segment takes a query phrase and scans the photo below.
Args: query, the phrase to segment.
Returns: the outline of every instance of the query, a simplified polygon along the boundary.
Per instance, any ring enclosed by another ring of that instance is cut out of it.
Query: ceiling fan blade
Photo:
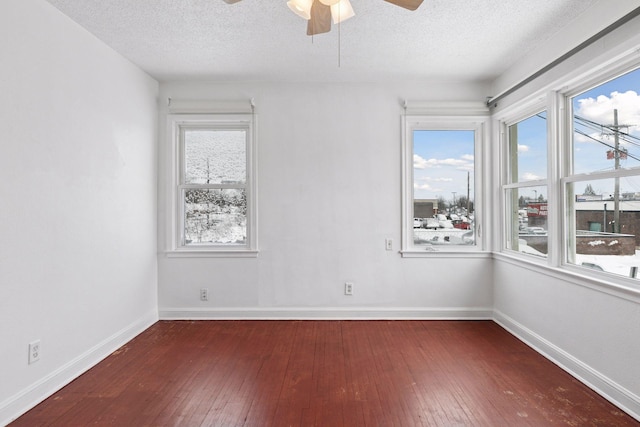
[[[324,5],[318,0],[314,0],[311,10],[311,17],[308,22],[307,31],[307,35],[314,35],[329,32],[331,28],[331,10],[330,6]]]
[[[222,0],[226,3],[229,4],[233,4],[238,2],[242,0]]]
[[[415,10],[422,4],[423,0],[384,0],[386,1],[393,4],[404,8],[413,11]]]

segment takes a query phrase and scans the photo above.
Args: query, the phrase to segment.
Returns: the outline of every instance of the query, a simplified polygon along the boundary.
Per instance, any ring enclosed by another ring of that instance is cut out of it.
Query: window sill
[[[199,250],[186,249],[182,250],[175,250],[163,252],[167,258],[257,258],[259,251],[257,250],[248,250],[244,249],[238,250],[211,250],[209,249],[205,250],[203,249]]]
[[[491,258],[492,254],[491,252],[475,250],[447,250],[408,249],[399,252],[403,258]]]
[[[638,279],[631,279],[584,269],[586,268],[571,265],[551,266],[545,258],[533,258],[516,253],[506,252],[497,252],[493,254],[494,259],[498,260],[536,272],[552,278],[560,280],[627,300],[640,303],[640,289]]]

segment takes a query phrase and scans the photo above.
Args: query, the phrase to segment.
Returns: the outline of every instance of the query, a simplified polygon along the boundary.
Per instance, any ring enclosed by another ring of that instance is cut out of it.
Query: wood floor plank
[[[15,421],[11,426],[260,426],[536,426],[636,426],[640,424],[494,323],[486,321],[160,321],[90,370]]]

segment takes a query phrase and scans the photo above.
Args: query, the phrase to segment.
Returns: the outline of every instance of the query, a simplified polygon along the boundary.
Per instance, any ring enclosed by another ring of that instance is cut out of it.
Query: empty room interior
[[[1,155],[0,162],[0,425],[83,425],[88,423],[122,425],[631,425],[640,421],[640,22],[639,0],[340,0],[3,0],[0,4]],[[557,378],[585,393],[616,421],[597,421],[590,408],[558,402],[565,388]],[[139,380],[131,370],[128,389],[115,383],[118,372],[138,364],[141,370],[173,371]],[[136,421],[122,422],[121,403],[105,406],[116,396],[138,409]],[[113,388],[74,392],[98,377]],[[198,382],[186,368],[196,360],[208,382]],[[521,373],[533,376],[517,391],[508,387]],[[163,393],[175,381],[183,381],[171,401]],[[243,366],[255,373],[252,380],[238,379]],[[503,371],[489,367],[500,359]]]

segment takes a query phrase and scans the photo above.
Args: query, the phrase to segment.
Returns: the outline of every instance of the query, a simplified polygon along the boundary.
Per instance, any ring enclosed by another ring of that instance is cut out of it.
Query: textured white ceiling
[[[47,0],[52,4],[131,61],[159,80],[194,79],[217,81],[379,81],[415,79],[432,80],[488,81],[494,79],[513,63],[591,6],[596,0],[426,0],[417,11],[411,12],[381,0],[350,0],[357,15],[329,33],[312,37],[306,36],[306,22],[287,9],[286,0],[244,0],[230,6],[221,0]]]

